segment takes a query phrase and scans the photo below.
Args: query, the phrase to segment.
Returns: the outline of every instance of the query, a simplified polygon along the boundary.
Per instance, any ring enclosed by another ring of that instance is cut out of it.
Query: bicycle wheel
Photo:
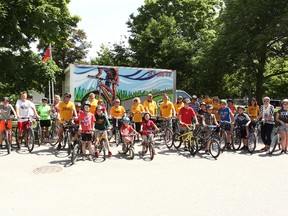
[[[57,125],[52,125],[52,126],[49,132],[49,138],[48,136],[49,142],[52,146],[55,146],[58,142],[58,131],[59,129]]]
[[[240,149],[241,143],[241,137],[239,132],[237,131],[233,133],[232,140],[232,146],[235,151]]]
[[[20,137],[18,127],[16,127],[15,134],[17,147],[20,148],[20,146],[22,142],[24,136],[22,135],[20,138],[19,135]],[[24,130],[23,133],[24,135]],[[19,141],[20,139],[20,143]]]
[[[35,139],[33,130],[30,128],[29,127],[26,131],[27,135],[26,133],[26,142],[28,149],[29,152],[31,153],[33,150],[35,143]]]
[[[196,142],[196,139],[193,137],[192,137],[188,140],[188,144],[187,146],[189,151],[192,156],[196,156],[194,155],[196,154],[198,150],[198,146]]]
[[[7,151],[7,152],[9,155],[11,151],[12,139],[12,134],[11,130],[6,129],[5,132],[6,138],[5,139]]]
[[[256,148],[256,136],[254,132],[251,132],[248,139],[248,147],[247,145],[248,149],[248,152],[252,154]]]
[[[115,141],[117,147],[121,142],[120,132],[117,128],[115,131]]]
[[[125,154],[129,151],[127,150],[129,150],[127,145],[123,143],[122,144],[122,153]]]
[[[67,152],[68,156],[72,153],[71,152],[73,149],[72,136],[70,132],[69,131],[68,136],[67,142],[68,148]]]
[[[101,139],[100,142],[99,146],[100,146],[99,151],[100,155],[102,150],[103,161],[104,160],[105,162],[106,158],[106,149],[105,145],[106,145],[105,139]]]
[[[227,135],[226,131],[221,131],[220,134],[219,139],[219,143],[222,153],[224,151],[225,147],[227,144]]]
[[[132,161],[133,160],[135,155],[134,150],[135,149],[131,146],[130,145],[129,152],[129,157]]]
[[[271,156],[274,152],[276,148],[276,146],[278,146],[280,142],[279,141],[279,134],[277,133],[273,136],[270,146],[269,153]]]
[[[220,150],[221,151],[219,142],[216,140],[212,140],[210,144],[210,146],[209,151],[212,157],[216,159],[220,154]]]
[[[75,142],[73,146],[71,157],[71,163],[74,164],[75,164],[75,163],[80,151],[79,147],[81,146],[81,142],[79,140],[75,141]]]
[[[35,136],[35,140],[39,147],[42,141],[42,130],[39,123],[37,123],[37,128],[36,126],[34,134]]]
[[[155,151],[152,141],[151,143],[150,141],[149,146],[149,150],[150,160],[153,160],[154,159]]]
[[[170,149],[173,145],[173,133],[172,129],[168,128],[166,128],[164,132],[164,142],[168,149]]]
[[[182,143],[182,138],[180,133],[175,133],[174,135],[173,133],[172,143],[177,150],[179,149]]]

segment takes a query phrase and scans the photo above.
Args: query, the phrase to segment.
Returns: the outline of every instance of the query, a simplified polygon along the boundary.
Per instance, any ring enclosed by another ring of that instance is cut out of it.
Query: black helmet
[[[103,107],[99,105],[96,107],[96,110],[103,110]]]
[[[75,102],[75,106],[77,107],[81,107],[81,103],[79,102]]]
[[[28,95],[27,93],[27,98],[33,99],[33,95],[29,93]]]
[[[91,103],[88,101],[87,100],[84,104],[84,106],[88,106],[91,107]]]
[[[42,98],[42,103],[43,101],[47,101],[49,100],[45,97]]]
[[[9,98],[7,97],[3,97],[2,100],[2,102],[6,101],[9,102]]]
[[[206,108],[209,109],[213,109],[213,106],[209,104],[209,106],[208,104]]]
[[[201,102],[200,105],[201,107],[201,105],[205,105],[206,107],[206,103],[205,102]]]
[[[144,118],[147,113],[151,119],[151,114],[149,112],[145,112],[143,115]]]
[[[67,92],[64,94],[64,97],[70,97],[71,99],[71,93]]]

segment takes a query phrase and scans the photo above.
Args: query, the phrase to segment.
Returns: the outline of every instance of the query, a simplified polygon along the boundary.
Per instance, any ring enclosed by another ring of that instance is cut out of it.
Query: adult
[[[221,106],[219,97],[218,96],[214,96],[216,97],[213,97],[212,103],[213,109],[213,113],[215,116],[217,121],[220,121],[220,115],[218,114],[218,110],[219,110]]]
[[[40,116],[40,124],[42,131],[42,138],[44,139],[48,139],[49,133],[49,128],[51,125],[51,117],[50,119],[51,108],[48,104],[48,100],[45,96],[43,99],[42,97],[42,103],[38,108],[38,112]],[[45,135],[44,133],[45,131]]]
[[[279,132],[280,132],[281,140],[281,149],[282,149],[281,153],[287,153],[288,141],[288,99],[284,99],[282,102],[282,108],[277,112],[276,117],[276,121],[280,123]]]
[[[172,117],[175,117],[175,113],[176,113],[173,105],[172,102],[169,101],[169,98],[167,94],[165,93],[163,96],[163,101],[160,105],[160,114],[162,118],[169,120],[169,125],[172,129]]]
[[[145,102],[144,100],[143,106],[145,110],[145,111],[150,113],[152,117],[151,116],[152,120],[154,116],[154,119],[157,114],[158,106],[157,108],[157,103],[153,100],[153,96],[152,94],[148,94],[147,96],[147,100]]]
[[[65,121],[68,121],[72,119],[72,117],[73,117],[77,118],[77,114],[74,103],[70,101],[71,97],[71,95],[70,93],[66,93],[65,92],[63,101],[61,102],[60,103],[58,107],[58,112],[57,119],[59,124],[58,139],[59,143],[57,149],[59,150],[61,149],[61,145],[63,138],[63,129]]]
[[[252,98],[248,106],[247,111],[249,118],[250,116],[251,121],[250,126],[254,128],[256,127],[256,122],[258,118],[260,112],[259,105],[258,107],[257,102],[255,98]]]
[[[2,120],[6,120],[8,125],[8,127],[11,131],[12,129],[12,120],[10,119],[11,111],[15,117],[17,116],[16,112],[11,104],[9,104],[9,100],[8,97],[4,97],[1,102],[3,102],[0,105],[0,146],[2,143],[4,135],[4,132],[6,128],[5,121]]]
[[[57,108],[61,101],[60,95],[55,95],[54,98],[54,102],[52,106],[52,110],[55,112],[58,112],[58,109]]]
[[[205,104],[205,102],[201,102],[200,104],[200,108],[196,114],[198,119],[198,121],[201,125],[202,123],[202,119],[203,121],[204,116],[207,112],[206,102]],[[211,104],[212,109],[213,111],[213,107]]]
[[[135,97],[133,100],[133,104],[131,108],[131,111],[133,115],[133,120],[135,124],[136,130],[138,134],[137,133],[137,138],[139,141],[139,135],[141,128],[142,120],[142,116],[145,111],[145,110],[142,104],[141,105],[141,101],[139,97]]]
[[[265,146],[260,150],[262,151],[268,151],[270,147],[271,141],[271,135],[273,128],[274,124],[274,106],[270,104],[270,98],[268,97],[264,97],[263,100],[263,105],[261,105],[260,109],[260,113],[258,117],[261,119],[261,138]]]
[[[103,110],[102,110],[104,114],[108,116],[107,109],[102,99],[100,98],[98,101],[98,106],[102,106]],[[120,101],[120,100],[119,99],[119,101]],[[95,114],[95,113],[94,112],[94,114]]]
[[[231,98],[227,100],[227,102],[228,106],[233,114],[235,114],[236,110],[236,108],[232,99]]]
[[[27,93],[28,92],[24,91],[20,93],[20,97],[21,99],[16,102],[16,104],[15,109],[18,120],[17,121],[18,123],[17,128],[18,126],[19,135],[17,139],[18,139],[18,145],[21,142],[20,137],[22,137],[24,131],[28,121],[28,118],[32,117],[29,115],[31,114],[30,109],[33,111],[33,116],[37,116],[35,117],[39,118],[39,116],[36,111],[35,106],[30,100],[27,100]],[[18,147],[20,147],[19,145]]]
[[[176,113],[177,116],[179,112],[182,107],[184,107],[183,99],[182,96],[178,96],[177,101],[178,102],[174,103],[174,109]]]
[[[116,98],[115,103],[113,107],[111,107],[110,112],[110,117],[112,120],[113,128],[116,128],[116,123],[118,120],[118,129],[120,129],[122,125],[122,117],[125,116],[125,109],[124,107],[120,105],[120,101],[121,100],[117,99]]]
[[[98,105],[98,100],[94,97],[96,97],[94,93],[92,91],[89,95],[89,101],[91,106],[90,111],[94,116],[96,108]]]
[[[193,95],[192,98],[191,103],[188,105],[195,111],[193,112],[198,113],[199,109],[200,109],[200,105],[198,101],[196,100],[198,99],[196,95]]]
[[[202,102],[205,102],[206,104],[207,105],[212,104],[213,101],[212,100],[207,93],[204,95],[204,99],[203,97]]]

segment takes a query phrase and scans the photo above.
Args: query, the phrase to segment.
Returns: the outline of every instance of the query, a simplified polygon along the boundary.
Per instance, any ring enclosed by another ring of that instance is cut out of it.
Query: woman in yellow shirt
[[[251,121],[250,125],[254,128],[255,128],[257,119],[259,115],[260,110],[258,104],[257,106],[257,102],[255,98],[252,98],[249,105],[248,104],[247,112],[251,120]]]
[[[220,110],[221,104],[220,105],[219,100],[218,96],[215,96],[214,98],[213,96],[213,100],[212,104],[213,108],[213,112],[212,112],[215,116],[217,121],[220,121],[220,115],[218,113],[219,108]]]
[[[184,107],[184,105],[182,96],[178,96],[177,101],[178,102],[174,104],[174,108],[175,110],[177,116],[179,112],[182,107]]]
[[[142,104],[141,105],[141,101],[139,97],[135,97],[133,100],[133,104],[131,110],[131,111],[133,115],[133,120],[135,124],[135,128],[138,133],[137,136],[138,141],[139,139],[139,135],[141,127],[142,119],[142,115],[145,111],[145,110]]]

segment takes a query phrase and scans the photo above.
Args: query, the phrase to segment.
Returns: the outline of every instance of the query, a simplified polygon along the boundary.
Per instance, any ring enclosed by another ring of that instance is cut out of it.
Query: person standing
[[[152,94],[148,94],[147,99],[148,100],[144,101],[143,106],[145,110],[145,111],[150,113],[152,117],[151,116],[152,120],[154,116],[154,119],[157,114],[157,108],[158,110],[157,103],[153,100],[153,96]]]
[[[198,99],[196,95],[193,95],[192,98],[192,100],[190,104],[188,105],[195,111],[193,112],[198,113],[199,109],[200,109],[200,105],[198,101],[196,100]]]
[[[268,151],[270,147],[271,141],[271,135],[273,128],[274,124],[274,106],[270,104],[270,98],[268,97],[264,97],[263,100],[263,104],[260,109],[259,120],[260,118],[262,119],[261,122],[262,126],[261,127],[261,138],[265,146],[260,150],[262,151]]]
[[[184,107],[183,99],[182,96],[178,96],[177,101],[174,105],[174,109],[176,113],[177,116],[179,112],[182,107]]]
[[[131,108],[131,111],[133,115],[133,120],[135,124],[136,130],[138,134],[137,135],[137,140],[139,140],[139,135],[141,128],[142,120],[142,116],[145,111],[145,110],[142,104],[141,105],[141,101],[139,97],[135,97],[133,100],[133,104]]]
[[[172,102],[169,101],[169,98],[167,94],[165,93],[163,96],[163,101],[160,105],[160,113],[161,117],[167,120],[169,120],[169,127],[172,128],[172,118],[175,117],[176,113]]]
[[[281,140],[281,150],[282,148],[281,154],[283,153],[287,153],[288,141],[288,99],[284,99],[282,102],[282,108],[277,112],[276,117],[276,121],[280,123],[279,132],[280,132]]]
[[[205,102],[206,104],[207,105],[212,104],[213,101],[212,100],[207,93],[204,95],[204,99],[203,97],[202,102]]]
[[[221,107],[221,103],[220,105],[218,96],[214,96],[216,97],[213,97],[213,101],[212,103],[213,109],[213,113],[215,116],[217,121],[219,122],[220,120],[220,116],[218,112],[218,111]],[[226,100],[225,103],[226,105]],[[206,105],[208,105],[207,103]]]
[[[42,132],[42,139],[48,139],[49,133],[49,128],[51,125],[51,120],[50,116],[51,108],[48,104],[48,99],[44,97],[43,99],[42,97],[42,103],[38,108],[38,112],[40,116],[40,124]],[[45,135],[44,133],[45,131]]]
[[[250,118],[251,119],[250,128],[254,128],[254,130],[256,126],[256,122],[258,118],[260,112],[259,105],[258,107],[256,99],[252,98],[249,105],[248,106],[247,111],[248,115]]]
[[[98,101],[95,97],[95,95],[92,91],[89,95],[89,101],[91,105],[90,111],[94,116],[96,109],[96,108],[98,105]]]

